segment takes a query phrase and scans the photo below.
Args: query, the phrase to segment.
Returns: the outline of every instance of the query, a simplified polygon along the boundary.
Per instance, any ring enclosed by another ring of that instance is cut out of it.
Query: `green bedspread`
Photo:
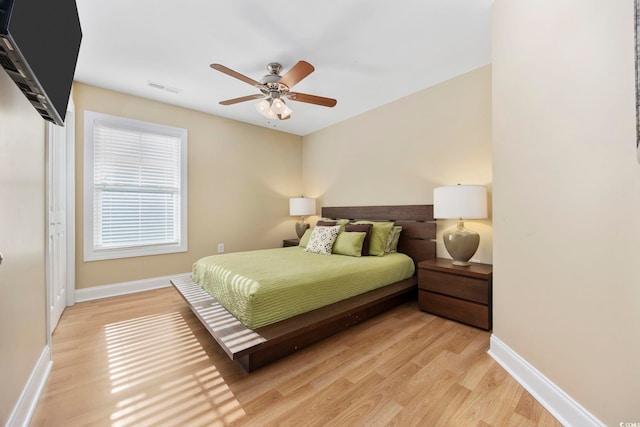
[[[384,256],[354,257],[339,255],[322,255],[305,252],[300,246],[216,255],[203,258],[193,264],[193,279],[213,296],[230,312],[249,328],[255,329],[404,279],[413,276],[414,264],[410,257],[399,253],[392,253]]]

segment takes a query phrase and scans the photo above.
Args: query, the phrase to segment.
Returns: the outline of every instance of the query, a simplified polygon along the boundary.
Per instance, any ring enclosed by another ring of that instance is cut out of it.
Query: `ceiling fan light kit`
[[[264,116],[270,119],[278,118],[281,120],[288,119],[293,111],[285,104],[283,100],[278,98],[274,99],[264,99],[255,105],[256,109]]]
[[[286,120],[290,118],[293,111],[285,102],[285,98],[293,101],[302,102],[329,107],[336,106],[337,100],[303,93],[290,92],[290,88],[314,71],[314,67],[306,61],[300,61],[283,76],[279,76],[283,66],[274,62],[267,65],[268,74],[263,77],[260,82],[254,80],[220,64],[211,64],[210,67],[214,69],[258,88],[263,94],[250,95],[218,102],[222,105],[230,105],[256,99],[263,99],[254,106],[262,115],[270,119]]]
[[[276,114],[271,108],[271,104],[268,100],[264,99],[256,104],[255,105],[256,110],[262,114],[264,116],[270,119],[274,119],[276,118]]]

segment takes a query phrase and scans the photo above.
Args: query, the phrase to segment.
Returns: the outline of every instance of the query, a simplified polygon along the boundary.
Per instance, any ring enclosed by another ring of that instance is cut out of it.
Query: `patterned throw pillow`
[[[315,253],[326,255],[330,255],[332,250],[333,245],[340,230],[340,226],[320,226],[313,229],[309,242],[305,249],[306,252]]]
[[[401,231],[403,227],[394,225],[389,233],[387,240],[385,249],[385,253],[393,253],[397,252],[397,248]]]

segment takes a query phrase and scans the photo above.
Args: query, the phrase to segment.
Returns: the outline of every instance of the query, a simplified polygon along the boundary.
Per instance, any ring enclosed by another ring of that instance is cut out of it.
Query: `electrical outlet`
[[[224,245],[223,243],[220,243],[217,245],[217,249],[218,253],[224,253]]]

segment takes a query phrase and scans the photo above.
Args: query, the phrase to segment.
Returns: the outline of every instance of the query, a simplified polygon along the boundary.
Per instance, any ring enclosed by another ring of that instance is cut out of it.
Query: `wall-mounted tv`
[[[0,62],[9,75],[43,118],[58,125],[63,126],[82,36],[78,12],[75,0],[0,0]]]

